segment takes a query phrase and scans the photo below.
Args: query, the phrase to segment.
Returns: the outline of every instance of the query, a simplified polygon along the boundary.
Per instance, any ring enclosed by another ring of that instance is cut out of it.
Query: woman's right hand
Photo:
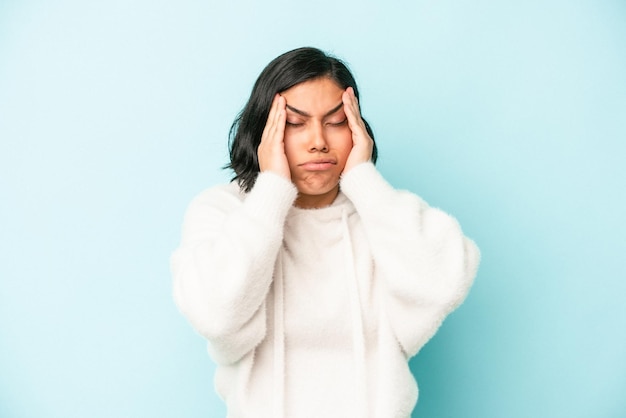
[[[257,152],[260,170],[261,172],[270,171],[280,175],[291,180],[291,175],[284,148],[284,136],[286,121],[286,99],[277,93],[273,101]]]

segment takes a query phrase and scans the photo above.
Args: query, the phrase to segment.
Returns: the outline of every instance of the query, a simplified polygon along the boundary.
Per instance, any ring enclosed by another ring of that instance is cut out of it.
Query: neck
[[[334,201],[337,196],[339,191],[339,187],[337,186],[330,191],[326,193],[318,195],[310,195],[299,193],[295,201],[295,206],[299,208],[306,209],[316,209],[326,207],[331,205]]]

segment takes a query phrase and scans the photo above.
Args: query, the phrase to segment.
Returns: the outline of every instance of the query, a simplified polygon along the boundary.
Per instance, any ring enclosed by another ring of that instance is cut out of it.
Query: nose
[[[314,124],[310,134],[309,141],[309,152],[328,152],[328,145],[324,130],[322,124]]]

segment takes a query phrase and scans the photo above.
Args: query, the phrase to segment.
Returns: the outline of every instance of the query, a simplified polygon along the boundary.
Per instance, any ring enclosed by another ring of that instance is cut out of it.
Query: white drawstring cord
[[[364,330],[359,291],[357,277],[354,264],[355,262],[348,222],[347,214],[344,208],[342,211],[342,221],[344,232],[344,239],[346,252],[345,256],[346,268],[349,289],[352,321],[352,338],[355,361],[355,417],[364,418],[367,416],[367,391],[365,367],[365,349]]]
[[[284,348],[285,344],[284,323],[284,286],[282,253],[279,251],[277,263],[276,275],[274,279],[274,375],[274,412],[273,416],[276,418],[284,418],[284,404],[285,390],[284,386],[285,372],[285,359]]]

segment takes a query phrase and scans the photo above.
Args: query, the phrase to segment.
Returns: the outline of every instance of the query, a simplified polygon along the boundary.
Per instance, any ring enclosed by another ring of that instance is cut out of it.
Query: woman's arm
[[[374,259],[376,277],[384,280],[385,296],[385,309],[393,330],[407,357],[413,356],[434,334],[445,317],[463,301],[473,281],[479,261],[479,252],[474,242],[464,236],[456,220],[442,211],[431,207],[414,194],[393,189],[382,177],[371,163],[362,163],[343,175],[340,188],[354,204],[362,220]]]
[[[265,299],[271,284],[276,259],[282,241],[285,218],[296,197],[297,190],[290,180],[290,172],[284,151],[285,99],[277,94],[274,98],[257,152],[260,172],[253,187],[244,200],[235,187],[209,190],[197,197],[191,204],[185,217],[181,247],[173,253],[171,262],[174,279],[174,295],[176,303],[195,328],[210,341],[209,349],[214,360],[220,364],[229,364],[237,361],[256,346],[265,337],[266,329]]]
[[[196,330],[209,340],[211,354],[216,362],[223,364],[235,362],[252,349],[264,338],[266,325],[264,302],[271,284],[275,261],[282,241],[285,217],[296,196],[296,190],[292,183],[283,177],[272,173],[260,173],[253,188],[243,201],[234,186],[211,189],[202,193],[192,201],[185,216],[181,245],[172,255],[171,266],[174,282],[174,298],[179,308]]]
[[[464,236],[456,220],[438,209],[431,208],[417,196],[407,192],[396,191],[381,176],[370,161],[373,145],[360,114],[358,102],[352,89],[348,87],[342,98],[352,134],[353,146],[341,180],[341,189],[354,204],[362,220],[374,258],[376,277],[383,279],[386,313],[396,336],[407,357],[413,356],[432,337],[447,314],[462,302],[467,293],[475,275],[479,261],[479,252],[474,242]]]

